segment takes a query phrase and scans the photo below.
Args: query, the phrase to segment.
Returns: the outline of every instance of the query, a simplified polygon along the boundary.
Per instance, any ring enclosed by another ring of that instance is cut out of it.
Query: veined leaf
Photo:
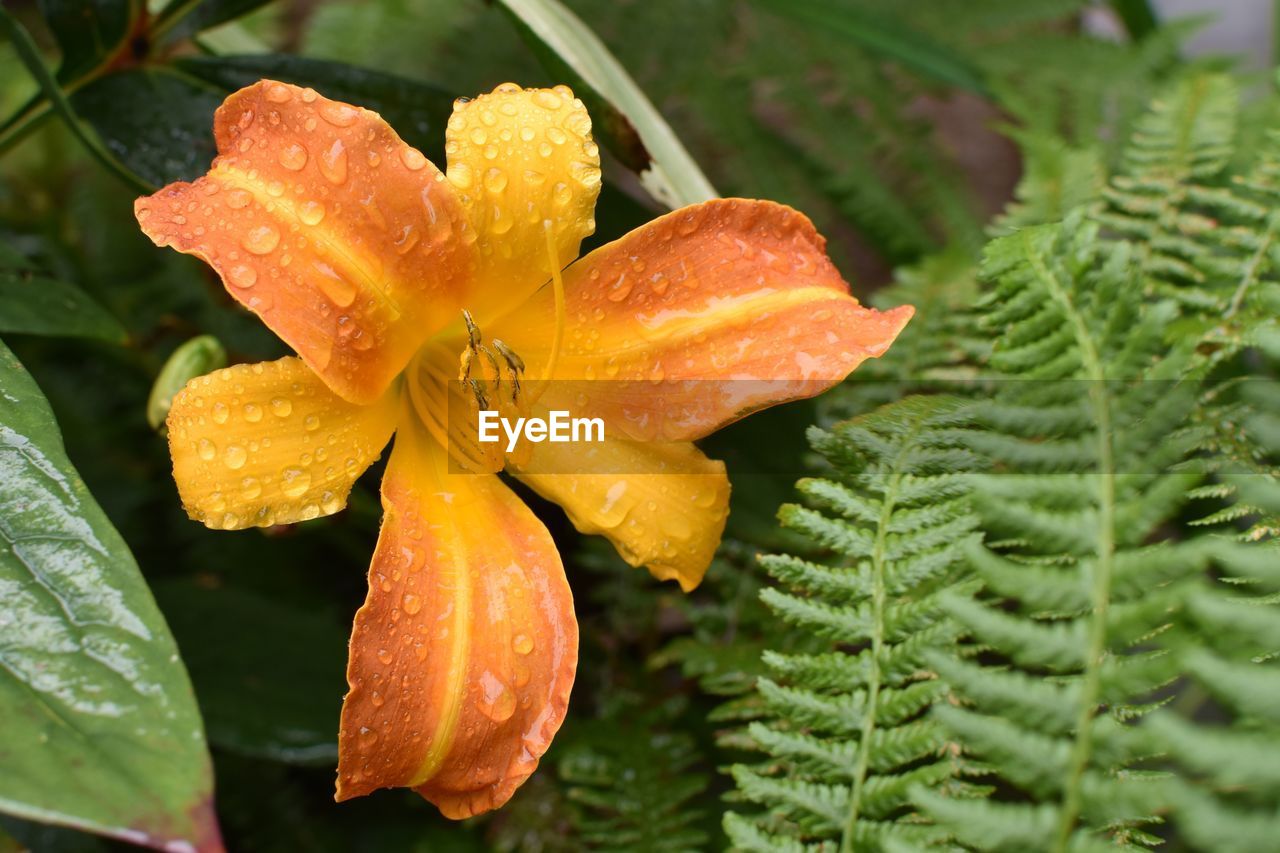
[[[639,172],[642,184],[655,198],[672,209],[719,196],[665,120],[610,51],[585,24],[557,0],[499,0],[543,60],[557,72],[567,74],[577,93],[587,104],[602,142],[625,164]]]
[[[157,16],[152,28],[153,37],[171,40],[187,37],[241,17],[270,2],[270,0],[172,0]]]
[[[0,332],[95,338],[117,343],[125,340],[126,332],[117,320],[78,287],[45,274],[17,252],[0,244]]]
[[[57,73],[58,82],[65,84],[107,64],[109,60],[127,47],[127,43],[143,13],[144,3],[140,0],[40,0],[39,6],[62,54],[62,62]]]
[[[211,773],[199,713],[177,649],[130,552],[69,463],[49,405],[15,356],[0,344],[0,536],[5,544],[0,556],[0,704],[0,810],[29,819],[71,826],[157,848],[222,849],[213,810]]]
[[[92,125],[105,146],[132,173],[151,185],[160,186],[175,180],[192,179],[205,171],[216,153],[212,135],[213,114],[225,95],[220,89],[167,68],[154,67],[121,71],[100,77],[74,94],[70,100],[78,115]]]

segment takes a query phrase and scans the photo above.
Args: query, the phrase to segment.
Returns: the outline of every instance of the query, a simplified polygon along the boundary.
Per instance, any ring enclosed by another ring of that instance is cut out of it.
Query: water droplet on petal
[[[214,422],[218,424],[222,424],[226,423],[229,417],[229,411],[227,405],[221,402],[217,402],[212,406],[211,416]]]
[[[232,470],[241,469],[247,460],[247,454],[244,448],[238,445],[229,445],[224,452],[223,459],[225,465]]]
[[[198,443],[197,448],[197,452],[201,459],[205,461],[209,461],[213,459],[216,454],[216,446],[213,442],[206,438],[202,438]]]
[[[243,412],[245,420],[251,423],[258,423],[262,418],[262,409],[258,404],[249,403],[244,405]]]
[[[357,109],[346,104],[331,101],[323,104],[320,108],[320,116],[331,124],[338,127],[348,127],[355,123],[359,114]]]
[[[310,475],[303,468],[290,467],[283,470],[281,474],[281,490],[287,496],[293,498],[299,497],[309,489],[311,481]]]
[[[272,411],[276,416],[284,418],[289,416],[292,411],[292,404],[287,398],[281,397],[276,397],[271,400],[270,406]]]
[[[405,613],[409,615],[413,615],[419,612],[422,606],[422,601],[417,595],[410,593],[405,593],[402,599],[402,606]]]
[[[489,671],[485,671],[481,677],[479,686],[480,694],[478,706],[482,713],[496,722],[502,722],[510,718],[516,709],[517,699],[516,695],[504,681]]]
[[[326,211],[325,206],[320,202],[313,200],[307,200],[300,205],[298,210],[300,219],[305,225],[312,226],[319,224],[324,218]]]
[[[412,171],[416,171],[421,169],[425,166],[427,161],[424,155],[415,149],[408,147],[404,147],[400,153],[400,157],[405,167]]]
[[[227,273],[228,280],[233,285],[240,288],[248,288],[253,286],[257,279],[257,273],[253,268],[246,265],[241,264],[232,266]]]
[[[517,654],[526,655],[532,652],[534,645],[532,638],[525,634],[516,634],[512,640],[512,645],[513,649]]]
[[[281,148],[278,159],[282,166],[293,171],[301,170],[306,164],[308,157],[307,151],[305,147],[298,143],[291,143]]]
[[[263,224],[249,229],[242,241],[243,248],[254,254],[261,255],[268,254],[276,248],[280,241],[280,233],[273,225]]]
[[[291,98],[291,92],[288,86],[282,83],[273,82],[267,86],[264,93],[266,100],[273,103],[283,103],[288,102]]]
[[[334,139],[330,146],[321,153],[319,160],[320,170],[326,179],[335,184],[343,184],[347,178],[347,153],[342,139]]]

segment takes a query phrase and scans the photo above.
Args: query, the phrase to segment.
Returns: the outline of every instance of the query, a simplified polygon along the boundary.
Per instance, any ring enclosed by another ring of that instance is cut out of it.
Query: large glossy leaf
[[[333,618],[239,589],[177,581],[158,586],[155,592],[170,622],[194,682],[211,743],[244,755],[293,763],[331,763],[336,761],[338,720],[345,683],[347,629]]]
[[[177,180],[192,179],[206,171],[215,154],[212,130],[214,112],[225,94],[209,84],[157,65],[146,69],[133,69],[109,74],[95,80],[74,94],[70,100],[79,116],[91,124],[106,147],[130,171],[149,184],[159,186]]]
[[[40,0],[40,8],[62,54],[62,61],[57,76],[60,83],[68,83],[103,65],[127,47],[127,42],[141,16],[144,3],[140,0]]]
[[[71,826],[155,847],[186,845],[202,851],[222,848],[212,807],[211,773],[200,719],[190,685],[173,640],[128,549],[68,461],[49,405],[15,356],[0,345],[0,602],[0,810],[22,817]]]
[[[122,342],[127,334],[117,320],[76,286],[49,276],[18,253],[0,244],[0,332],[96,338],[113,342]]]
[[[660,113],[595,33],[557,0],[498,0],[542,59],[555,73],[565,76],[589,107],[598,137],[622,162],[640,173],[641,181],[650,194],[672,209],[717,197],[717,193]]]
[[[445,89],[395,75],[352,66],[344,63],[277,54],[182,58],[175,63],[181,70],[230,92],[266,78],[315,88],[327,97],[359,105],[380,113],[403,139],[439,163],[443,163],[444,125],[451,113],[454,95]]]

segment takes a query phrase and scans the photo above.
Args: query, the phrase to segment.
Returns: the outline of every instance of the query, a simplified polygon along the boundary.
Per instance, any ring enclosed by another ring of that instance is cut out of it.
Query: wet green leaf
[[[334,618],[240,589],[182,581],[159,585],[155,592],[171,624],[194,683],[211,743],[243,755],[297,764],[330,764],[336,761],[339,711],[346,684],[344,676],[348,630]]]
[[[63,56],[57,76],[59,83],[68,83],[105,64],[123,49],[142,13],[143,0],[40,0],[39,6]]]
[[[187,37],[243,16],[265,5],[271,0],[173,0],[158,16],[153,30],[163,33],[165,38],[174,39]]]
[[[0,810],[29,819],[66,825],[153,846],[184,842],[198,849],[218,849],[218,832],[212,809],[211,775],[199,713],[175,645],[129,551],[67,459],[53,415],[43,395],[15,357],[0,344],[0,535],[5,543],[0,556],[0,708]]]
[[[160,186],[176,180],[189,180],[205,173],[215,154],[212,129],[214,112],[226,94],[216,87],[168,68],[157,66],[144,69],[133,69],[104,75],[76,92],[70,100],[78,115],[91,124],[105,146],[129,171],[153,186]]]
[[[49,276],[21,255],[0,244],[0,332],[95,338],[119,343],[126,339],[126,332],[117,320],[78,287]]]

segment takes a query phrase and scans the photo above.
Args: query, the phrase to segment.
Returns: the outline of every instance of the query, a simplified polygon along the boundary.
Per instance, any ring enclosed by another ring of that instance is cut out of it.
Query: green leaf
[[[130,552],[71,466],[47,401],[17,359],[0,344],[0,532],[5,544],[0,556],[0,686],[0,810],[29,819],[67,825],[155,847],[183,843],[199,849],[220,849],[213,809],[211,774],[200,717],[175,645]]]
[[[179,643],[197,693],[211,743],[244,755],[297,764],[329,764],[337,760],[337,731],[341,700],[345,687],[347,631],[336,619],[236,588],[200,586],[187,580],[159,584],[155,591]]]
[[[152,29],[153,37],[169,40],[184,38],[241,17],[267,4],[271,0],[173,0],[158,15]]]
[[[212,136],[213,114],[225,96],[221,90],[164,67],[119,71],[99,78],[76,92],[70,100],[76,112],[93,126],[104,144],[129,171],[153,186],[160,186],[176,180],[190,180],[206,172],[216,152]]]
[[[602,141],[623,163],[639,173],[643,185],[654,198],[673,209],[719,196],[661,114],[594,32],[557,0],[498,0],[522,34],[554,73],[567,75],[570,84],[587,105]]]
[[[139,0],[40,0],[40,8],[62,54],[62,62],[57,74],[59,83],[68,83],[102,66],[124,49],[141,16],[144,4]]]
[[[928,78],[984,96],[990,94],[979,70],[965,59],[923,33],[913,29],[895,17],[869,11],[852,2],[835,4],[816,0],[757,0],[762,6],[807,24],[814,28],[848,40],[891,61],[896,62]]]
[[[127,336],[125,330],[113,316],[91,299],[78,287],[45,274],[20,254],[0,244],[0,332],[94,338],[116,343],[123,342]]]
[[[454,96],[443,88],[396,75],[357,67],[343,63],[279,54],[181,58],[174,63],[179,69],[230,92],[267,78],[315,88],[327,97],[359,105],[379,113],[403,139],[437,162],[443,163],[444,126],[452,112]]]

